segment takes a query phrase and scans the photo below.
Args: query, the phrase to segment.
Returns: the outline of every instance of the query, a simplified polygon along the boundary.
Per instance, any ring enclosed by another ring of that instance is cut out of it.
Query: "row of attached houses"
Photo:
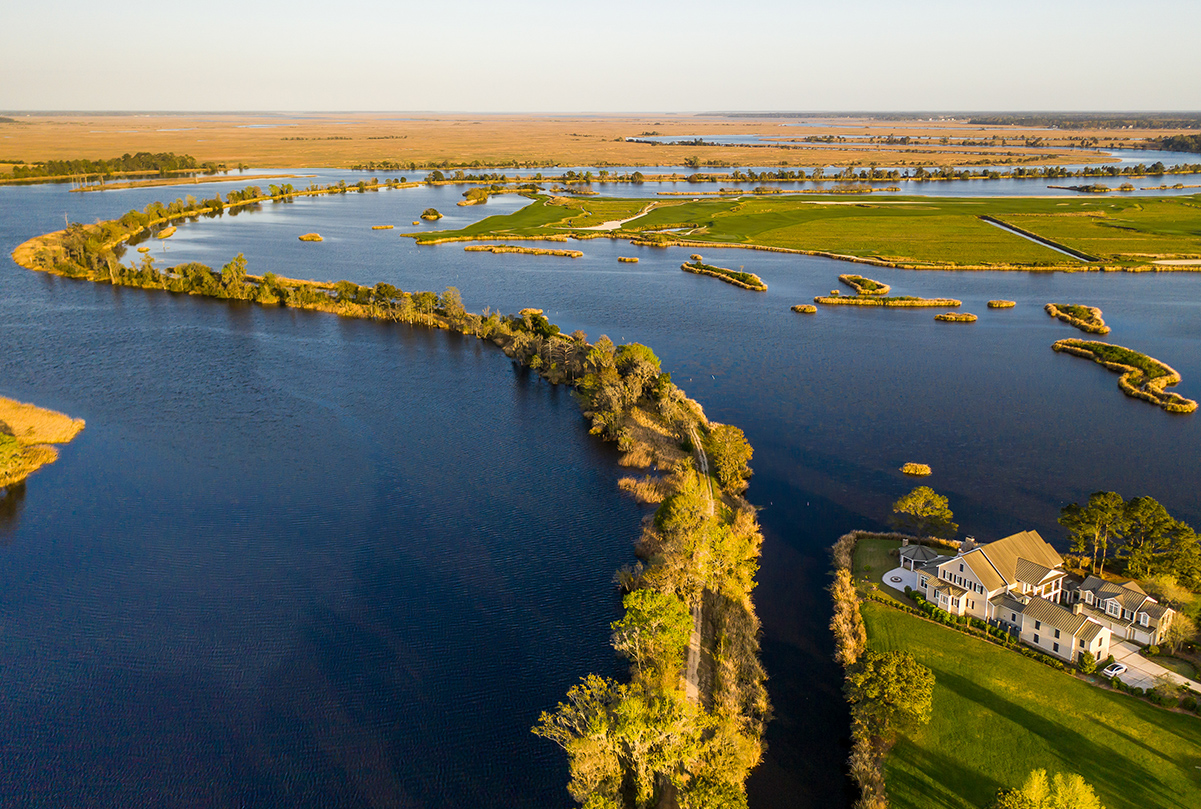
[[[1148,644],[1160,642],[1173,614],[1131,582],[1119,584],[1091,576],[1079,582],[1064,571],[1062,557],[1034,531],[1026,531],[983,545],[967,540],[954,555],[939,554],[927,546],[907,545],[900,550],[902,567],[916,571],[918,588],[930,602],[955,615],[967,615],[1012,632],[1029,645],[1068,662],[1076,662],[1085,650],[1101,661],[1108,656],[1111,637]]]

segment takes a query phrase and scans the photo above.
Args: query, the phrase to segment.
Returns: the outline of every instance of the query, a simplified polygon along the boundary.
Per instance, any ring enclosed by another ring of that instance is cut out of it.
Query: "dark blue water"
[[[75,777],[46,795],[137,796],[162,762],[141,751],[178,738],[199,749],[174,788],[224,789],[213,801],[260,793],[318,806],[326,796],[386,794],[399,782],[414,806],[449,806],[566,804],[564,765],[551,744],[523,736],[538,708],[550,707],[579,672],[615,669],[603,645],[615,604],[607,578],[627,554],[639,514],[613,494],[611,454],[589,440],[567,395],[517,377],[499,353],[449,336],[48,279],[10,266],[5,282],[9,393],[85,416],[90,426],[57,464],[31,480],[9,547],[3,588],[7,630],[0,638],[6,658],[56,661],[5,680],[5,705],[24,706],[2,723],[23,738],[22,772],[48,773],[69,759]],[[827,630],[827,546],[848,528],[881,526],[891,502],[914,485],[896,470],[905,460],[929,463],[964,532],[986,540],[1031,527],[1061,545],[1058,509],[1099,489],[1155,496],[1179,517],[1201,525],[1196,459],[1201,456],[1201,423],[1122,396],[1112,374],[1089,362],[1051,352],[1053,340],[1079,334],[1041,311],[1047,300],[1100,305],[1117,341],[1159,357],[1183,373],[1182,395],[1201,397],[1201,278],[1194,274],[953,273],[871,269],[898,294],[959,297],[981,320],[969,326],[933,322],[933,312],[835,309],[798,317],[788,307],[834,288],[847,265],[825,259],[714,249],[705,259],[760,274],[771,291],[753,294],[677,269],[689,250],[638,248],[604,239],[579,243],[584,259],[465,253],[460,245],[422,247],[371,224],[405,224],[428,200],[425,190],[317,198],[184,226],[167,243],[167,258],[214,264],[244,251],[254,272],[435,290],[458,285],[469,308],[540,306],[560,326],[648,344],[712,419],[742,426],[756,449],[751,490],[767,535],[757,599],[775,720],[768,730],[768,758],[750,780],[754,808],[845,804],[846,721]],[[50,227],[61,196],[23,197],[41,218],[6,227],[6,240]],[[242,664],[280,687],[267,698],[239,677]],[[74,702],[82,677],[112,696]],[[276,634],[301,637],[267,664]],[[113,723],[125,757],[104,757]],[[987,310],[988,298],[1016,299],[1014,310]],[[453,214],[475,218],[496,210],[494,202]],[[531,613],[558,624],[527,632]],[[312,229],[327,241],[301,244],[295,237]],[[476,637],[497,639],[486,649],[471,648]],[[285,612],[299,598],[309,611]]]

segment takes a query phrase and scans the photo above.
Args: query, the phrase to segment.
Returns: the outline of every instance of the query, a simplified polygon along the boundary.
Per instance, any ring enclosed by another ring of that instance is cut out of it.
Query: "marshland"
[[[482,343],[456,334],[169,292],[94,284],[11,268],[10,320],[3,326],[18,350],[0,361],[11,394],[88,419],[88,429],[30,482],[23,509],[6,529],[11,560],[2,584],[24,605],[8,623],[6,652],[25,675],[6,684],[10,696],[36,685],[45,695],[12,722],[77,732],[69,700],[84,686],[109,727],[184,728],[218,746],[254,732],[273,753],[272,763],[241,782],[283,801],[297,779],[333,777],[339,766],[310,756],[287,729],[338,730],[337,751],[377,743],[401,781],[371,787],[382,800],[404,793],[466,806],[484,799],[535,807],[563,801],[567,764],[553,745],[527,732],[587,672],[622,677],[626,667],[608,645],[608,625],[622,616],[609,573],[637,562],[632,545],[646,511],[617,487],[630,474],[612,445],[592,439],[573,399]],[[1056,511],[1043,494],[1069,501],[1097,488],[1153,492],[1192,523],[1189,458],[1201,452],[1193,417],[1176,417],[1121,395],[1111,374],[1047,349],[1068,330],[1041,311],[1045,301],[1085,301],[1102,309],[1116,335],[1181,372],[1181,394],[1197,398],[1196,313],[1171,304],[1187,298],[1197,278],[1189,273],[962,273],[874,267],[867,273],[897,297],[948,298],[980,313],[1001,296],[1019,305],[956,332],[953,345],[929,313],[833,307],[802,323],[787,308],[830,288],[847,263],[782,252],[634,245],[601,236],[579,243],[586,255],[568,263],[488,255],[368,231],[365,222],[416,220],[426,207],[450,212],[442,222],[460,229],[529,204],[522,197],[494,197],[483,207],[454,207],[462,188],[424,187],[391,193],[321,195],[179,220],[168,243],[152,242],[156,268],[202,263],[217,271],[242,252],[248,276],[412,290],[458,288],[469,311],[541,308],[561,329],[649,345],[709,419],[741,426],[755,450],[748,500],[762,508],[763,556],[756,593],[774,721],[767,726],[768,755],[748,783],[753,806],[789,805],[798,790],[820,804],[846,801],[845,741],[831,745],[829,728],[847,726],[823,617],[827,539],[878,520],[904,488],[896,455],[920,458],[937,469],[961,519],[986,536],[1010,530],[1013,516],[1054,537]],[[6,207],[0,223],[7,248],[62,225],[61,200]],[[64,642],[44,628],[62,602],[21,575],[36,567],[64,584],[73,608],[97,618]],[[678,271],[697,249],[718,266],[750,265],[770,288],[758,295]],[[91,223],[160,198],[161,189],[131,190],[114,202],[99,193],[69,197],[73,220]],[[137,675],[165,657],[201,669],[222,697],[194,679],[176,681],[186,697],[164,712],[155,678]],[[365,715],[404,705],[402,726],[386,737],[327,708],[339,694]],[[115,636],[105,662],[90,657],[66,682],[46,678],[45,668]],[[245,540],[247,523],[268,531],[265,514],[275,514],[269,530],[291,536],[286,554]],[[23,764],[56,755],[57,742],[45,737],[17,754]],[[251,700],[275,706],[264,727],[238,724]],[[234,728],[213,728],[195,705],[212,698]],[[106,376],[117,367],[146,396],[132,403]],[[87,538],[53,556],[42,551],[60,529]],[[651,504],[662,492],[638,470],[627,485]],[[487,773],[510,770],[515,760],[526,764],[503,796]],[[163,524],[209,537],[184,547],[161,535]],[[1078,448],[1070,460],[1044,449],[1065,436]],[[1114,425],[1103,448],[1086,439],[1097,422]],[[171,506],[181,485],[197,497],[186,514]],[[44,645],[38,660],[18,654],[16,638]],[[215,766],[221,757],[188,746],[196,766]],[[153,570],[166,579],[148,602],[143,584]],[[45,524],[40,498],[53,498],[59,525]],[[833,368],[853,368],[835,387],[818,382]],[[227,657],[195,643],[206,632],[216,636]],[[327,237],[318,251],[296,241],[306,231]],[[312,607],[298,616],[264,593]],[[186,777],[186,794],[201,794],[207,779]],[[414,735],[433,722],[444,730],[437,740]],[[420,545],[396,525],[421,525]],[[103,585],[83,586],[83,561]],[[132,754],[132,736],[117,734],[115,745]],[[295,436],[321,435],[320,451]],[[97,364],[58,361],[64,351]],[[621,203],[595,216],[620,219]],[[1114,451],[1137,462],[1108,465]],[[933,417],[931,401],[955,402]]]

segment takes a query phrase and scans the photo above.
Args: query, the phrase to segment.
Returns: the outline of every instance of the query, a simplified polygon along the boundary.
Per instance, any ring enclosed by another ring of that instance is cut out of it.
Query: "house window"
[[[964,566],[961,562],[959,565],[959,572],[964,572]]]
[[[1053,643],[1053,651],[1057,653],[1059,652],[1059,644],[1057,643]]]
[[[1034,629],[1039,630],[1041,627],[1041,621],[1036,620]]]
[[[1119,616],[1119,608],[1116,602],[1109,601],[1107,605],[1106,610],[1110,615]]]
[[[1139,614],[1139,621],[1144,627],[1149,625],[1149,621],[1148,614],[1144,612]]]
[[[1016,624],[1017,620],[1017,618],[1016,613],[1011,613],[1011,621]]]
[[[928,579],[926,576],[922,576],[920,581],[921,587],[926,588],[928,584]]]
[[[1091,591],[1085,591],[1084,596],[1085,600],[1088,604],[1092,605],[1094,600],[1093,595]]]
[[[1080,639],[1079,642],[1081,647],[1085,647],[1086,649],[1086,643],[1084,639]]]
[[[1036,644],[1040,643],[1039,642],[1039,635],[1034,633],[1033,638],[1033,642]]]
[[[1056,639],[1060,638],[1060,631],[1059,629],[1055,629],[1055,631],[1054,635]]]

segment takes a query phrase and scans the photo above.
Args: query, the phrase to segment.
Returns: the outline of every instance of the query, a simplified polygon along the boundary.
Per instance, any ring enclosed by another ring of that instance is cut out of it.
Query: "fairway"
[[[1119,199],[999,198],[902,198],[848,200],[845,195],[773,195],[663,203],[643,214],[644,200],[540,198],[519,212],[489,219],[458,231],[423,233],[418,241],[446,238],[502,238],[509,234],[530,237],[562,234],[616,220],[636,217],[610,234],[621,238],[678,241],[689,244],[709,243],[832,254],[915,268],[1072,269],[1106,266],[1142,266],[1161,258],[1187,259],[1201,256],[1201,197]],[[1090,264],[985,221],[985,215],[1006,222],[1054,243],[1096,256],[1100,261]]]
[[[1191,809],[1201,802],[1201,718],[1169,712],[1125,695],[1097,688],[1021,655],[908,614],[868,601],[861,605],[872,649],[906,649],[934,671],[936,680],[931,723],[901,737],[888,756],[886,778],[893,809],[979,809],[990,804],[999,788],[1019,785],[1033,769],[1076,772],[1094,786],[1106,809]]]

